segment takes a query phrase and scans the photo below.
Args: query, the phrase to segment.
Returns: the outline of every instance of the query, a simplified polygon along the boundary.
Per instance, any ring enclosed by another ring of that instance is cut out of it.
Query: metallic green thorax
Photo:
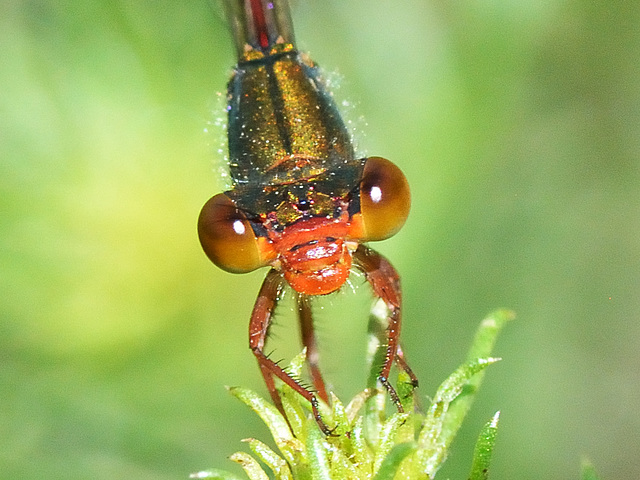
[[[268,214],[278,211],[277,225],[283,226],[306,216],[337,216],[340,212],[334,211],[346,200],[350,192],[356,194],[362,171],[362,161],[355,159],[350,137],[331,95],[326,90],[317,67],[289,44],[280,42],[265,54],[254,50],[247,51],[236,67],[228,86],[228,138],[230,167],[233,189],[227,193],[240,208],[263,218]]]

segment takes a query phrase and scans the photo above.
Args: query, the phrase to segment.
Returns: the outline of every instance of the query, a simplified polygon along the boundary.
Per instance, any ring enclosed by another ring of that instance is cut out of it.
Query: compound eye
[[[201,245],[208,258],[221,269],[234,273],[245,273],[256,269],[264,265],[260,253],[258,241],[250,224],[246,217],[229,197],[224,194],[217,194],[205,203],[201,211],[198,221],[198,233]]]
[[[408,182],[400,169],[391,162],[381,157],[370,157],[366,161],[360,186],[360,205],[365,238],[362,240],[367,241],[382,240],[391,237],[403,226],[409,213],[411,200]]]

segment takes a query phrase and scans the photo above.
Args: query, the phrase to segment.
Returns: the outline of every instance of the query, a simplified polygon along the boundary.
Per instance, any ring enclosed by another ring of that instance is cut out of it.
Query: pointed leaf
[[[380,431],[379,439],[376,451],[374,463],[374,472],[377,472],[386,458],[388,458],[390,452],[395,444],[396,433],[398,429],[408,418],[409,414],[405,413],[395,413],[384,423]]]
[[[328,445],[319,429],[317,428],[310,427],[307,439],[307,448],[308,458],[313,480],[331,480],[331,474],[328,456]]]
[[[280,390],[280,396],[286,417],[288,420],[294,435],[297,438],[302,438],[307,418],[306,411],[302,404],[303,397],[288,386],[283,384]]]
[[[480,373],[488,366],[501,360],[500,358],[490,358],[481,358],[470,361],[462,365],[441,384],[433,400],[433,404],[430,410],[438,403],[449,404],[458,397],[467,386],[472,383],[473,377]]]
[[[469,480],[487,480],[491,458],[497,434],[500,412],[497,412],[488,423],[485,424],[477,440],[474,450],[473,461]]]
[[[189,478],[194,479],[224,480],[242,480],[238,476],[226,471],[218,469],[211,469],[202,471],[190,474]]]
[[[269,429],[279,450],[288,462],[294,462],[304,451],[304,445],[296,438],[292,434],[289,426],[276,407],[271,404],[254,392],[248,389],[233,387],[228,389],[229,391],[258,414]]]
[[[452,403],[461,393],[472,377],[500,359],[488,358],[462,364],[439,388],[428,411],[423,428],[419,436],[419,449],[418,453],[419,469],[432,478],[446,458],[448,448],[462,422],[462,418],[456,417],[456,422],[451,422],[449,408]]]
[[[365,422],[364,425],[365,436],[369,442],[373,444],[377,443],[381,426],[385,419],[386,392],[385,392],[380,389],[372,389],[373,395],[365,402],[364,417]]]
[[[506,323],[515,318],[515,312],[508,310],[497,310],[488,315],[481,323],[477,330],[473,341],[467,355],[467,361],[472,361],[478,358],[487,357],[491,356],[498,335]]]
[[[373,396],[377,391],[368,388],[363,391],[355,395],[345,408],[345,412],[349,425],[353,426],[367,400]]]
[[[231,460],[241,465],[247,475],[249,476],[250,480],[269,480],[269,478],[257,461],[249,455],[243,452],[238,452],[230,456]]]
[[[353,429],[351,433],[352,449],[352,453],[354,462],[361,466],[372,465],[373,461],[373,453],[371,450],[369,442],[367,442],[364,432],[364,417],[360,416],[356,421]],[[364,473],[368,479],[372,474],[372,469]]]
[[[373,480],[393,480],[403,460],[416,451],[418,445],[414,442],[409,442],[395,445],[382,462]]]
[[[582,461],[581,470],[581,480],[599,480],[599,477],[596,472],[594,467],[588,459],[584,458]]]
[[[265,464],[269,467],[274,474],[276,479],[281,480],[292,480],[292,475],[286,461],[265,444],[258,440],[254,439],[245,439],[256,456]]]
[[[414,410],[414,399],[415,387],[411,381],[410,377],[404,370],[400,370],[398,374],[397,387],[397,392],[400,399],[403,407],[406,412],[410,412]]]
[[[295,378],[299,378],[301,376],[306,360],[307,349],[305,346],[302,351],[293,358],[287,368],[287,372]]]
[[[477,331],[473,342],[467,356],[467,361],[471,362],[479,358],[486,358],[491,356],[494,347],[498,336],[504,325],[515,318],[515,314],[511,311],[507,310],[497,310],[486,317],[481,323]],[[476,393],[480,386],[484,377],[484,372],[478,372],[474,377],[469,379],[467,385],[462,393],[451,406],[447,416],[446,424],[443,429],[443,434],[446,438],[447,445],[453,440],[472,404]]]
[[[293,437],[289,426],[276,407],[265,400],[256,393],[251,390],[238,387],[232,387],[228,389],[231,393],[257,413],[269,429],[277,444],[287,440],[291,440]]]
[[[332,433],[337,436],[342,436],[350,429],[350,425],[347,417],[344,405],[342,403],[332,391],[330,394],[330,401],[332,408],[332,422],[335,427]]]

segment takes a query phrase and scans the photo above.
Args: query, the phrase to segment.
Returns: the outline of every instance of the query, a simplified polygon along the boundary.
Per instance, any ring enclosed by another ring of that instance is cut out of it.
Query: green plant
[[[446,459],[449,448],[469,409],[482,380],[485,368],[499,360],[490,356],[498,334],[506,322],[514,317],[512,312],[501,310],[493,313],[481,322],[465,362],[441,384],[425,413],[414,412],[415,395],[408,378],[402,371],[398,376],[397,388],[406,413],[387,414],[386,393],[376,388],[370,388],[358,394],[346,405],[332,395],[332,406],[322,405],[322,417],[333,430],[331,437],[323,435],[312,416],[307,402],[284,384],[279,388],[287,419],[283,417],[276,407],[251,390],[235,387],[228,390],[257,413],[269,428],[279,453],[257,439],[246,439],[254,456],[241,452],[236,453],[230,458],[241,465],[250,480],[269,480],[268,470],[276,480],[301,480],[360,479],[391,480],[395,478],[424,480],[433,478]],[[471,466],[470,480],[488,479],[488,471],[497,431],[499,411],[488,421],[479,434]],[[237,476],[223,470],[213,469],[193,474],[191,478],[229,480],[239,480]],[[289,368],[294,375],[300,375],[305,359],[304,352],[294,359]]]

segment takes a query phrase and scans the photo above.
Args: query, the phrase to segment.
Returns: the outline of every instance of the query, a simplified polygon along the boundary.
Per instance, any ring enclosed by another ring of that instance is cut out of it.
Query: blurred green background
[[[441,478],[466,478],[475,434],[497,409],[503,411],[492,478],[551,479],[577,478],[580,458],[588,455],[604,478],[640,478],[640,60],[640,5],[620,0],[513,1],[300,1],[294,11],[298,44],[327,70],[344,76],[338,95],[357,104],[350,115],[359,125],[360,142],[368,153],[386,156],[404,168],[413,190],[413,210],[406,226],[395,238],[374,246],[390,258],[403,276],[405,311],[403,337],[407,355],[421,381],[420,394],[427,396],[462,360],[479,320],[495,307],[512,307],[519,316],[502,334],[495,353],[506,360],[491,369]],[[242,385],[266,392],[247,341],[248,317],[265,271],[237,277],[217,270],[201,252],[194,227],[202,203],[223,188],[217,169],[220,134],[212,125],[221,114],[216,92],[222,92],[234,61],[225,25],[206,2],[71,0],[7,1],[0,6],[0,475],[1,479],[180,479],[195,471],[213,466],[240,472],[226,457],[243,446],[240,438],[268,435],[250,411],[225,392],[223,385]],[[358,367],[369,292],[362,288],[334,297],[335,313],[354,298],[364,306],[361,326],[350,317],[322,313],[319,328],[329,377],[344,398],[365,382],[362,368]],[[298,339],[287,323],[273,332],[286,342]]]

